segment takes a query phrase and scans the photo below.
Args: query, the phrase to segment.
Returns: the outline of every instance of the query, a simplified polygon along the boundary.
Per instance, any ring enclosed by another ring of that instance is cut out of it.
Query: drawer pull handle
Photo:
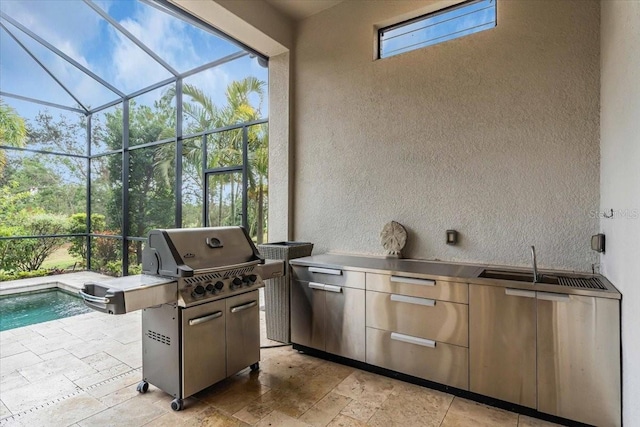
[[[328,285],[324,285],[324,290],[329,292],[340,293],[342,292],[342,287],[338,286]]]
[[[193,319],[190,319],[188,323],[189,323],[190,326],[194,326],[200,324],[222,317],[223,313],[220,311],[218,311],[209,315],[208,315]]]
[[[308,285],[309,288],[319,290],[323,290],[325,289],[325,285],[320,283],[314,282],[309,282]]]
[[[431,348],[436,348],[436,343],[435,341],[411,336],[392,332],[391,337],[392,340],[399,341]]]
[[[342,270],[324,268],[314,267],[309,267],[308,271],[312,273],[317,273],[333,275],[342,275]]]
[[[541,300],[544,300],[558,302],[570,302],[571,298],[570,296],[566,294],[562,294],[548,293],[538,292],[537,294],[537,298]]]
[[[232,312],[230,313],[235,313],[250,309],[256,306],[257,306],[257,302],[255,300],[248,303],[240,305],[241,306],[232,307],[230,311]]]
[[[425,279],[410,278],[398,276],[391,276],[389,281],[394,282],[412,284],[428,286],[433,286],[437,285],[435,280]]]
[[[398,302],[413,304],[425,306],[430,306],[432,307],[436,305],[436,301],[431,299],[420,298],[401,295],[393,294],[390,297],[391,301]]]
[[[506,295],[519,297],[534,298],[536,297],[535,291],[531,291],[516,289],[514,289],[508,288],[504,290]]]

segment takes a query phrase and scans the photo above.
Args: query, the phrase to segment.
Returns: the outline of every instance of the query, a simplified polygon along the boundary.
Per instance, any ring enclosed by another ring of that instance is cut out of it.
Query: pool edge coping
[[[8,296],[17,294],[41,291],[52,289],[59,289],[76,295],[80,289],[81,291],[83,284],[92,280],[90,277],[80,280],[69,277],[67,282],[61,275],[57,277],[53,276],[43,277],[41,283],[32,283],[21,285],[15,281],[9,285],[3,287],[0,281],[0,297]],[[97,276],[94,279],[102,278],[104,276],[98,273],[93,273]],[[25,281],[30,279],[21,279]]]

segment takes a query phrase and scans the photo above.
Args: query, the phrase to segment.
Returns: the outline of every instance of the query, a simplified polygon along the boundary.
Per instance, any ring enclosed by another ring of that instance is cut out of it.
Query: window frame
[[[383,42],[382,38],[385,32],[386,32],[407,26],[414,23],[441,15],[449,12],[467,7],[474,4],[480,3],[486,0],[467,0],[439,9],[435,10],[395,23],[381,27],[376,30],[376,54],[375,59],[377,60],[390,58],[397,55],[428,47],[458,38],[466,36],[464,35],[425,46],[420,46],[391,55],[383,56]],[[498,22],[497,15],[497,6],[498,0],[492,0],[495,9],[494,28],[496,27]]]

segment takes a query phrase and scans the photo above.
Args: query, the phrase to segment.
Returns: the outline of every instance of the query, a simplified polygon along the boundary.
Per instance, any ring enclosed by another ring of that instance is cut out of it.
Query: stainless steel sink
[[[523,282],[534,283],[533,273],[505,270],[486,269],[481,272],[478,277],[483,278],[488,278],[502,280],[506,280]],[[556,285],[559,284],[558,278],[556,276],[544,275],[539,275],[537,283],[552,284]]]

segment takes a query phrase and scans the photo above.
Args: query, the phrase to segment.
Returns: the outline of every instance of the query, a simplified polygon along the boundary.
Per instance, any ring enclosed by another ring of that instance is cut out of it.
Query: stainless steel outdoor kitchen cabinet
[[[343,255],[326,254],[293,260],[292,302],[292,341],[295,348],[308,347],[366,362],[366,364],[459,389],[531,409],[546,414],[598,426],[621,427],[620,308],[620,294],[603,276],[554,272],[547,277],[557,279],[558,283],[545,282],[535,283],[519,281],[515,273],[500,279],[480,275],[486,270],[485,266]]]
[[[366,362],[372,365],[379,366],[395,371],[462,389],[468,390],[468,284],[461,283],[383,274],[366,273],[366,323],[367,327]]]
[[[470,300],[469,312],[470,318],[470,391],[502,400],[536,409],[537,396],[536,381],[536,305],[535,292],[501,287],[470,284],[469,288]]]
[[[620,320],[619,301],[615,299],[541,292],[537,292],[537,360],[538,411],[598,426],[621,426]]]
[[[470,284],[470,391],[536,409],[541,412],[597,426],[620,426],[620,371],[619,300],[613,299],[555,293]]]
[[[293,343],[324,351],[358,361],[365,361],[365,294],[364,287],[365,277],[364,273],[325,268],[293,266],[292,270],[291,297],[292,322],[291,327],[291,339]]]

